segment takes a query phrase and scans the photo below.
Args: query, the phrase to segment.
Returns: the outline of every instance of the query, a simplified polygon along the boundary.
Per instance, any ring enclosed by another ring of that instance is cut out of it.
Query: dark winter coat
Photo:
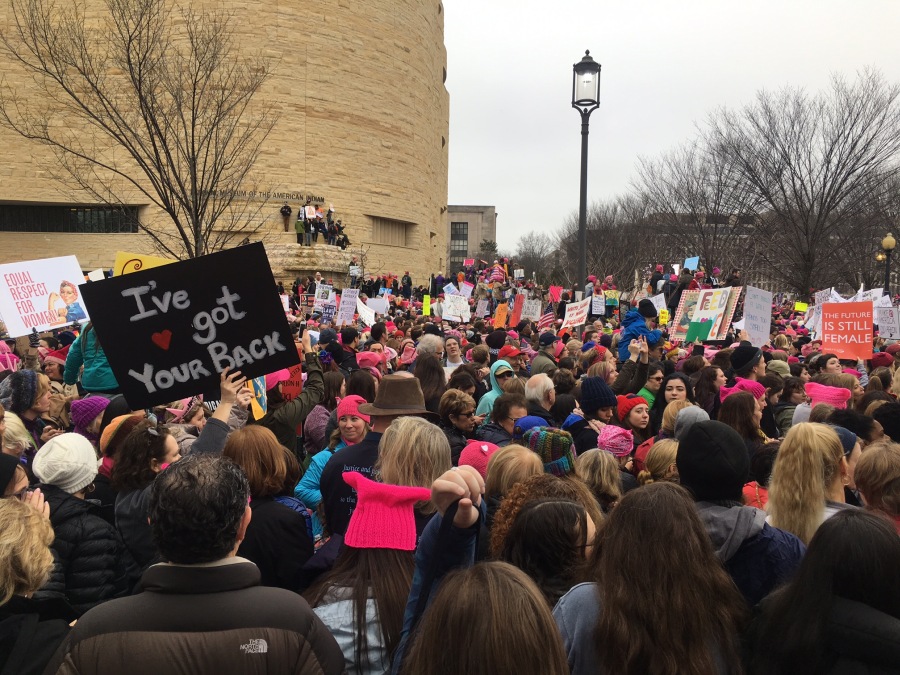
[[[564,430],[569,432],[573,438],[573,442],[576,452],[576,456],[588,450],[598,448],[598,432],[589,425],[589,421],[583,418],[579,418],[567,426],[563,426]]]
[[[274,433],[280,444],[296,454],[297,446],[297,426],[303,422],[314,407],[320,403],[324,394],[324,381],[322,371],[317,358],[315,354],[306,354],[304,361],[304,372],[308,375],[302,392],[299,396],[275,409],[268,412],[262,419],[254,422],[267,428]]]
[[[306,522],[301,514],[269,497],[251,499],[252,519],[247,528],[245,537],[238,550],[238,555],[255,563],[260,571],[262,585],[298,591],[301,581],[301,569],[314,552],[313,543],[307,533]]]
[[[512,437],[504,428],[497,424],[490,422],[477,429],[475,436],[477,440],[482,441],[489,442],[501,447],[508,445],[514,441]]]
[[[328,529],[332,533],[345,534],[356,503],[356,492],[343,479],[343,472],[356,471],[371,479],[374,466],[378,458],[378,448],[382,434],[371,430],[360,442],[335,452],[323,469],[320,481],[320,489],[322,496],[322,504]]]
[[[62,599],[36,600],[14,595],[8,602],[0,607],[0,673],[20,675],[40,675],[70,630],[69,624],[78,618],[78,613]]]
[[[344,672],[344,660],[339,646],[301,596],[280,589],[261,587],[257,566],[237,557],[202,566],[157,565],[143,573],[140,594],[99,605],[80,619],[46,671],[60,675],[97,675],[109,673],[221,673],[254,672],[334,675]]]
[[[706,502],[698,502],[695,506],[710,536],[717,555],[750,606],[754,606],[778,586],[789,581],[798,568],[806,549],[802,541],[794,535],[768,525],[765,521],[765,512],[751,507],[739,506],[728,507]]]
[[[470,439],[461,431],[453,425],[446,425],[442,424],[441,428],[447,438],[450,445],[451,454],[451,458],[453,466],[458,466],[459,458],[460,454],[467,444]]]
[[[135,566],[116,529],[99,515],[99,506],[93,502],[75,497],[52,485],[42,485],[41,489],[50,507],[50,519],[55,535],[51,546],[56,553],[64,575],[65,583],[64,593],[71,606],[81,613],[104,601],[127,594],[137,577]],[[129,579],[129,568],[134,576]]]

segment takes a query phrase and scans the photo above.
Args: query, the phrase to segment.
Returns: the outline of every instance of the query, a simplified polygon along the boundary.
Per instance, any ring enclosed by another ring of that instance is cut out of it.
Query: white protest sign
[[[321,310],[329,301],[332,297],[333,286],[328,284],[318,283],[316,287],[314,305],[314,309]]]
[[[900,339],[900,311],[895,307],[884,308],[878,307],[875,310],[875,322],[878,326],[880,337],[888,339]]]
[[[739,321],[735,322],[734,321],[732,325],[735,330],[738,331],[744,330],[746,322],[744,318]]]
[[[759,348],[768,343],[770,337],[772,293],[752,286],[747,286],[744,304],[744,329],[748,334],[750,343],[754,346]]]
[[[575,300],[578,302],[582,301],[583,295],[583,291],[575,291]]]
[[[468,304],[465,298],[460,295],[450,295],[445,297],[442,318],[451,321],[459,322],[468,321],[470,317],[470,312]]]
[[[336,325],[340,326],[352,324],[356,310],[357,301],[359,296],[359,289],[344,289],[341,296],[341,300],[339,310],[336,319]]]
[[[284,310],[287,314],[290,311],[289,300],[288,296],[285,294],[280,294],[281,303]]]
[[[67,325],[77,320],[83,322],[89,318],[80,297],[79,286],[85,283],[81,268],[75,256],[61,257],[19,262],[0,265],[0,313],[3,317],[10,336],[15,337],[27,335],[35,328],[42,331]]]
[[[540,319],[541,311],[541,300],[525,300],[521,317],[523,319],[536,321]]]
[[[380,298],[370,298],[366,300],[366,305],[378,314],[386,314],[388,309],[388,301],[384,297]]]
[[[601,294],[599,295],[592,295],[590,299],[591,299],[591,306],[590,313],[593,315],[605,315],[605,296]]]
[[[591,302],[591,298],[587,298],[579,302],[571,303],[566,306],[566,311],[564,320],[561,328],[571,327],[581,325],[585,323]]]
[[[101,281],[105,279],[105,274],[103,269],[97,269],[88,273],[88,279],[91,281]]]
[[[524,269],[515,269],[514,272],[514,278],[517,279],[524,279],[525,273],[524,274]]]
[[[372,309],[368,307],[357,297],[356,310],[359,315],[361,320],[368,326],[373,326],[376,322],[375,313]]]
[[[873,302],[875,308],[887,308],[891,307],[891,299],[889,295],[883,295]]]
[[[446,296],[455,295],[459,293],[459,292],[455,285],[451,282],[444,286],[443,289]]]
[[[467,299],[471,298],[474,289],[474,285],[468,282],[463,281],[460,286],[460,293],[463,297]]]
[[[649,298],[658,312],[662,311],[662,310],[667,308],[664,294],[660,293],[660,294],[653,296]]]
[[[477,304],[475,313],[476,317],[483,318],[488,314],[488,302],[485,298],[477,302]]]

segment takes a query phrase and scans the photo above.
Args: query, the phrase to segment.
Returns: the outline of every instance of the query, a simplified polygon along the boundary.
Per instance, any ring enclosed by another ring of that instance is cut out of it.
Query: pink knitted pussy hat
[[[722,402],[731,394],[742,392],[748,392],[752,394],[756,400],[760,400],[765,396],[766,390],[763,385],[755,381],[737,377],[735,386],[730,388],[724,387],[720,387],[720,398]]]
[[[813,408],[820,403],[830,404],[836,409],[846,409],[848,400],[851,398],[851,393],[847,388],[829,386],[814,382],[807,382],[805,386],[805,390],[810,399],[810,407]]]
[[[390,485],[372,481],[358,472],[344,472],[343,480],[357,491],[357,503],[344,538],[345,544],[355,548],[376,548],[409,551],[415,550],[417,535],[413,506],[418,502],[429,500],[431,496],[431,490],[424,488]]]

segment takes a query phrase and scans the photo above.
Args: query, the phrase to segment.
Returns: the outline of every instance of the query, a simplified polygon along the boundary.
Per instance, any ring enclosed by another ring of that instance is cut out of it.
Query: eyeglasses
[[[512,377],[514,375],[512,371],[505,371],[505,372],[497,374],[495,374],[495,378],[498,379],[504,379],[508,377]]]
[[[654,377],[648,378],[648,380],[661,382],[664,378],[661,376],[657,376],[659,377]]]
[[[461,413],[457,416],[471,418],[475,416],[475,410],[464,413]]]

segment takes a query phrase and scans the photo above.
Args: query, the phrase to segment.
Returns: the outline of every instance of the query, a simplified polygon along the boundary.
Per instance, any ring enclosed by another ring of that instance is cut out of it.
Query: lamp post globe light
[[[884,238],[881,243],[884,254],[885,266],[884,293],[890,297],[891,297],[890,283],[890,269],[892,252],[896,245],[896,240],[889,232]]]
[[[589,120],[591,113],[599,107],[600,70],[602,66],[591,58],[589,51],[585,51],[585,57],[573,65],[572,106],[580,112],[582,122],[581,129],[582,138],[578,238],[577,284],[584,284],[586,280],[586,231],[588,146]]]

